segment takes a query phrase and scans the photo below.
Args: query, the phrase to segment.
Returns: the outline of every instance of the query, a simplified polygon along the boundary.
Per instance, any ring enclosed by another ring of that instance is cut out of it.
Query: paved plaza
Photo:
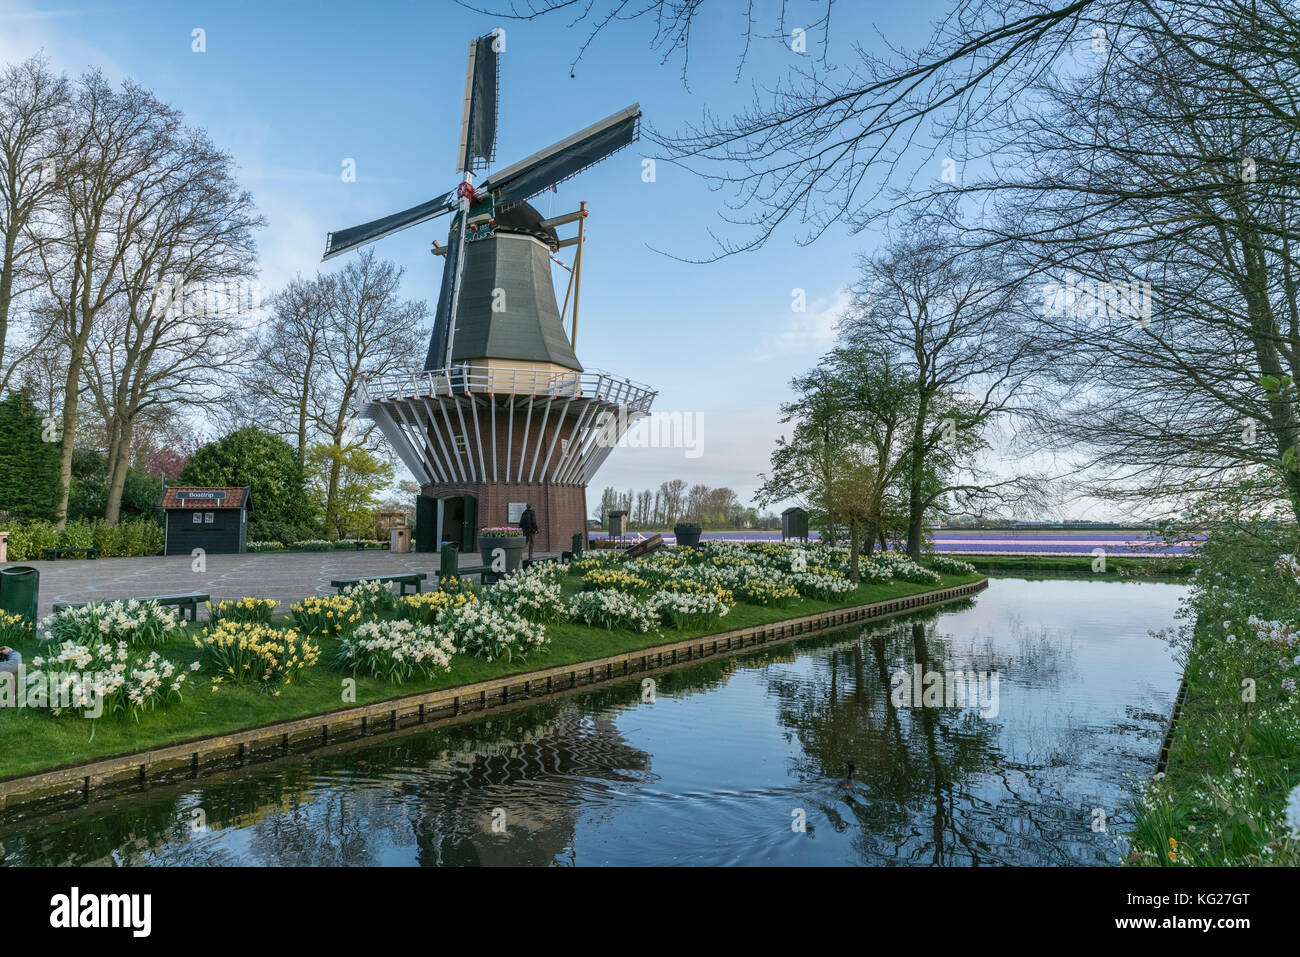
[[[246,597],[266,597],[280,600],[279,612],[287,612],[288,606],[306,596],[334,594],[328,583],[334,579],[415,572],[426,572],[430,582],[436,581],[440,562],[438,553],[394,553],[376,550],[299,553],[229,554],[207,555],[204,570],[195,570],[190,556],[167,556],[46,561],[15,563],[40,570],[39,615],[47,615],[55,602],[74,602],[172,594],[198,591],[210,594],[213,601]],[[478,554],[462,555],[462,565],[479,564]]]

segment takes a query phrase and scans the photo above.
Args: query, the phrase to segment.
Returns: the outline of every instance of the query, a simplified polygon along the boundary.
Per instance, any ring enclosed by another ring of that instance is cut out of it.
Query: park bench
[[[400,587],[400,594],[405,595],[407,591],[407,586],[413,586],[416,593],[421,592],[421,583],[427,579],[427,574],[422,572],[362,577],[346,579],[338,579],[330,581],[330,587],[335,588],[341,593],[344,588],[364,582],[376,581],[386,583],[398,583]]]
[[[496,582],[501,577],[501,573],[495,572],[490,565],[458,566],[456,572],[457,577],[466,577],[477,574],[479,577],[480,584],[490,584]]]
[[[59,547],[54,548],[48,548],[43,551],[43,556],[45,560],[50,561],[69,555],[83,555],[91,559],[97,558],[100,553],[100,548],[96,547],[79,548]]]
[[[179,594],[155,596],[134,596],[130,598],[114,599],[108,598],[96,599],[94,603],[100,604],[118,600],[123,601],[133,600],[141,602],[155,602],[161,605],[179,607],[186,616],[192,621],[197,621],[197,610],[200,603],[206,603],[211,599],[209,594],[195,592]],[[52,612],[57,613],[67,608],[83,607],[92,602],[64,602],[52,604]]]
[[[627,558],[637,558],[651,553],[666,546],[662,534],[656,534],[649,538],[637,543],[626,551]]]

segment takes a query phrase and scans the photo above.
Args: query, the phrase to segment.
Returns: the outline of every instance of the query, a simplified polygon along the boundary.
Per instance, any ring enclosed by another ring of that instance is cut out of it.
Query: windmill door
[[[467,553],[475,550],[477,529],[477,501],[475,496],[466,494],[463,498],[462,517],[462,530],[461,553]]]

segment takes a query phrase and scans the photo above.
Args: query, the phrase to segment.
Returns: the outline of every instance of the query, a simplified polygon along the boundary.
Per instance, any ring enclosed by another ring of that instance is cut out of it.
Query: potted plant
[[[481,528],[478,534],[478,545],[484,565],[493,566],[499,548],[504,553],[505,565],[503,572],[517,571],[520,567],[526,543],[522,530],[514,526]]]
[[[694,547],[699,544],[702,532],[702,526],[696,523],[678,522],[674,528],[677,546]]]

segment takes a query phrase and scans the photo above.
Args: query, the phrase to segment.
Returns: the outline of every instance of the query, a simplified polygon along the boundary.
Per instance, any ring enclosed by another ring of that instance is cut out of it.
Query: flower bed
[[[473,591],[440,591],[424,592],[399,597],[395,611],[400,618],[417,624],[434,625],[438,614],[445,609],[461,606],[479,600]]]
[[[163,706],[180,698],[185,673],[155,650],[143,657],[132,653],[125,642],[94,642],[86,644],[66,640],[49,651],[32,659],[32,666],[46,680],[33,682],[33,673],[27,675],[29,689],[37,688],[37,699],[28,705],[48,706],[56,716],[67,713],[97,716],[101,707],[104,713],[127,713],[138,719],[142,712]],[[198,669],[197,661],[190,670]]]
[[[651,630],[657,623],[657,616],[651,613],[644,603],[637,600],[633,595],[612,588],[580,593],[572,598],[568,606],[568,614],[573,620],[604,629],[623,629],[643,633]]]
[[[246,597],[236,600],[223,600],[214,605],[210,602],[206,603],[209,613],[210,622],[226,621],[270,624],[273,613],[278,604],[275,599],[252,597]]]
[[[645,603],[646,611],[664,625],[676,629],[701,627],[710,621],[724,617],[730,610],[730,605],[709,594],[686,592],[660,591],[651,596]]]
[[[373,581],[361,581],[343,588],[340,595],[355,602],[362,615],[373,617],[390,615],[396,608],[398,599],[387,582]]]
[[[193,639],[200,652],[200,662],[211,676],[214,689],[223,682],[252,683],[261,689],[278,694],[281,687],[289,685],[300,672],[316,664],[320,655],[319,647],[310,636],[293,629],[277,629],[263,623],[227,620],[218,623]]]
[[[45,618],[40,625],[43,641],[59,643],[70,642],[86,646],[102,642],[121,643],[131,646],[158,646],[164,644],[181,623],[179,612],[151,601],[144,602],[130,599],[99,603],[93,602],[82,606],[66,608]]]
[[[290,611],[295,624],[308,634],[334,636],[349,632],[361,622],[362,614],[356,602],[349,598],[341,596],[309,596],[291,607]]]
[[[457,651],[483,658],[488,661],[501,660],[508,661],[523,660],[531,650],[544,646],[547,640],[544,626],[530,622],[521,616],[496,605],[485,602],[474,602],[446,609],[438,614],[435,629],[437,633],[450,639]]]
[[[34,626],[32,622],[21,614],[0,610],[0,646],[6,646],[11,647],[25,643],[33,636]]]
[[[506,577],[486,590],[485,597],[491,603],[510,610],[535,623],[553,622],[563,616],[565,611],[560,580],[565,573],[559,566],[550,562],[536,564],[527,569]]]
[[[445,633],[437,633],[428,625],[402,620],[381,622],[367,622],[356,628],[352,635],[342,641],[338,659],[338,666],[355,674],[360,672],[399,684],[416,675],[429,677],[449,671],[456,648],[451,638]]]

